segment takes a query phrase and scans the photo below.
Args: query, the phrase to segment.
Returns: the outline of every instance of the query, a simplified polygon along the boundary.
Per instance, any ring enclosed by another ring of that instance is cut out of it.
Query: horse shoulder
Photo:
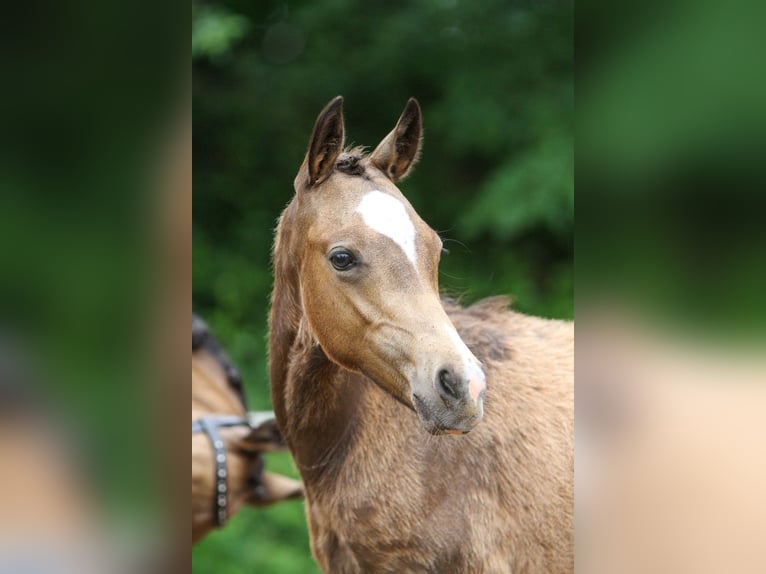
[[[573,323],[534,317],[508,310],[504,306],[481,306],[477,309],[449,309],[451,318],[465,342],[483,363],[487,377],[484,421],[465,438],[472,443],[466,463],[475,470],[475,479],[492,485],[477,495],[485,500],[494,492],[496,507],[480,516],[487,532],[506,532],[514,538],[513,553],[528,560],[529,571],[558,571],[551,563],[563,559],[559,569],[566,571],[571,568],[572,550],[574,479],[573,440],[574,430],[574,350]],[[548,565],[535,568],[536,563]]]

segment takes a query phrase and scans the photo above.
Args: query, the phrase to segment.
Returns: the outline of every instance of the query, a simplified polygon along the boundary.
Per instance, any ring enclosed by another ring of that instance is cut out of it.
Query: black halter
[[[215,466],[215,514],[217,526],[223,526],[227,520],[228,512],[228,485],[227,454],[225,446],[217,431],[219,427],[251,426],[247,418],[234,415],[208,415],[192,422],[192,433],[205,432],[209,439],[214,452]],[[227,381],[239,397],[243,407],[247,410],[247,402],[239,371],[210,333],[207,324],[199,317],[192,312],[192,352],[204,348],[218,361],[225,373]]]
[[[228,515],[228,485],[227,452],[223,441],[217,431],[218,427],[231,427],[242,426],[251,427],[248,419],[234,415],[213,415],[203,417],[192,422],[192,434],[203,432],[208,436],[214,453],[215,465],[215,519],[218,526],[225,525]]]

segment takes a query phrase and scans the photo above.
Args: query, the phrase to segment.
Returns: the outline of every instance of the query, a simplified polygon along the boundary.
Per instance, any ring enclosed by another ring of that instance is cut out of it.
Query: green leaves
[[[206,6],[199,8],[193,2],[192,7],[192,57],[197,58],[202,56],[215,57],[221,57],[227,54],[234,43],[245,35],[249,27],[247,18],[233,13],[221,7]]]
[[[545,140],[518,158],[510,158],[495,170],[480,189],[475,201],[469,208],[461,226],[468,239],[486,233],[500,240],[515,239],[538,228],[543,228],[558,236],[565,236],[573,234],[574,212],[573,158],[573,144],[570,137],[559,134],[555,137]]]

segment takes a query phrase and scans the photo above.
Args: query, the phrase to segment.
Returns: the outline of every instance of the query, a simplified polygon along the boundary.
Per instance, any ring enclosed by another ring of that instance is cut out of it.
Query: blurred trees
[[[269,407],[265,349],[266,315],[271,284],[270,249],[276,219],[293,194],[292,180],[302,160],[316,114],[334,95],[345,95],[347,141],[373,147],[391,130],[408,97],[417,96],[424,112],[425,138],[421,164],[400,187],[424,219],[446,239],[440,283],[444,291],[469,301],[491,294],[511,294],[517,309],[545,316],[568,318],[573,316],[573,6],[571,2],[478,0],[395,1],[359,4],[346,0],[286,2],[233,0],[225,3],[194,2],[192,48],[194,137],[193,292],[195,308],[205,317],[242,368],[254,408]],[[301,508],[287,505],[264,512],[243,512],[226,531],[212,536],[195,552],[195,571],[238,572],[257,568],[265,572],[305,572],[311,569]],[[287,459],[271,459],[273,464],[289,467]]]
[[[760,71],[766,3],[724,3],[704,0],[692,3],[643,3],[633,7],[584,3],[578,28],[578,56],[583,72],[578,82],[578,234],[577,279],[580,304],[620,301],[641,315],[700,336],[704,332],[715,337],[748,336],[763,334],[766,323],[766,289],[765,178],[763,151],[766,138],[766,77]]]

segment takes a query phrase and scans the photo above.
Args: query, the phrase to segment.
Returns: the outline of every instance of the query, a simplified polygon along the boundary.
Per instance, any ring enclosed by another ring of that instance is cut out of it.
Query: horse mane
[[[487,297],[468,305],[462,305],[459,297],[446,296],[442,295],[441,300],[443,306],[448,313],[453,312],[462,311],[478,319],[491,320],[495,318],[499,313],[503,313],[509,311],[512,304],[512,299],[504,295],[500,295]]]

